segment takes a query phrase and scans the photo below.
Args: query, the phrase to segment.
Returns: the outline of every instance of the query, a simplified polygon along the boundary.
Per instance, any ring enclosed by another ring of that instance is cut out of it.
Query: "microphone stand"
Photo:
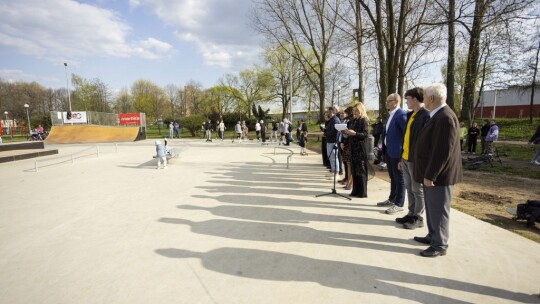
[[[320,197],[330,195],[335,195],[344,198],[348,200],[350,200],[352,199],[344,195],[340,194],[336,192],[336,178],[337,172],[334,172],[334,176],[333,187],[329,193],[325,193],[314,196],[316,197]],[[334,164],[337,164],[337,159],[338,147],[336,142],[333,147],[334,153]]]

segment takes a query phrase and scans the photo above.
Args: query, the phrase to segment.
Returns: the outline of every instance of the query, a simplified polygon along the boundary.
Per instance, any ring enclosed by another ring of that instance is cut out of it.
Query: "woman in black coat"
[[[351,156],[351,164],[353,183],[353,188],[350,196],[363,198],[367,197],[368,165],[368,155],[366,149],[365,142],[368,137],[369,120],[364,105],[361,103],[356,103],[353,107],[353,117],[347,130],[343,131],[344,134],[348,136]]]

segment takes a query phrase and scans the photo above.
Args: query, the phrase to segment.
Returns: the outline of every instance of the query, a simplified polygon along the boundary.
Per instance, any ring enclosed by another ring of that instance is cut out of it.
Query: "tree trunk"
[[[531,125],[533,122],[533,111],[534,99],[536,84],[536,78],[538,69],[538,65],[540,48],[540,42],[536,53],[536,58],[534,68],[533,77],[531,87],[531,97],[530,102],[529,121]]]
[[[463,102],[462,111],[460,116],[462,120],[470,121],[472,118],[472,113],[474,101],[475,89],[478,73],[477,65],[478,66],[481,30],[486,7],[485,3],[481,0],[475,0],[475,9],[472,29],[470,35],[469,48],[467,60],[467,69],[465,77],[465,85],[463,95]]]
[[[356,12],[355,10],[356,20],[356,32],[357,54],[358,80],[358,101],[365,104],[364,83],[364,69],[362,55],[362,41],[363,43],[362,34],[362,27],[361,10],[359,1],[355,1],[355,6]]]
[[[455,17],[455,0],[449,0],[448,28],[448,47],[447,70],[447,76],[446,74],[447,82],[446,84],[447,88],[447,105],[455,111],[455,103],[454,99],[455,89],[455,27],[454,21]]]

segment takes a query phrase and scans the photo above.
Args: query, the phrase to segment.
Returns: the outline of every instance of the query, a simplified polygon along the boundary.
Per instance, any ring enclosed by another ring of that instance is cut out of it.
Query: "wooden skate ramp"
[[[68,125],[66,126],[53,126],[48,136],[45,141],[47,143],[86,143],[109,142],[124,142],[135,141],[138,135],[139,127],[116,127],[87,125]]]

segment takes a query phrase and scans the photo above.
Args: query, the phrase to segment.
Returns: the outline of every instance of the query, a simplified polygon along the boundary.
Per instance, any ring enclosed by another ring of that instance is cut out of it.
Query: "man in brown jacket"
[[[418,135],[414,157],[414,179],[423,184],[428,231],[427,237],[413,237],[418,242],[431,245],[419,254],[425,257],[435,257],[445,255],[448,247],[449,229],[449,216],[451,204],[453,185],[462,181],[462,174],[461,151],[459,131],[459,121],[453,110],[446,105],[446,87],[442,84],[434,84],[424,89],[424,100],[425,106],[430,112],[430,118]]]

